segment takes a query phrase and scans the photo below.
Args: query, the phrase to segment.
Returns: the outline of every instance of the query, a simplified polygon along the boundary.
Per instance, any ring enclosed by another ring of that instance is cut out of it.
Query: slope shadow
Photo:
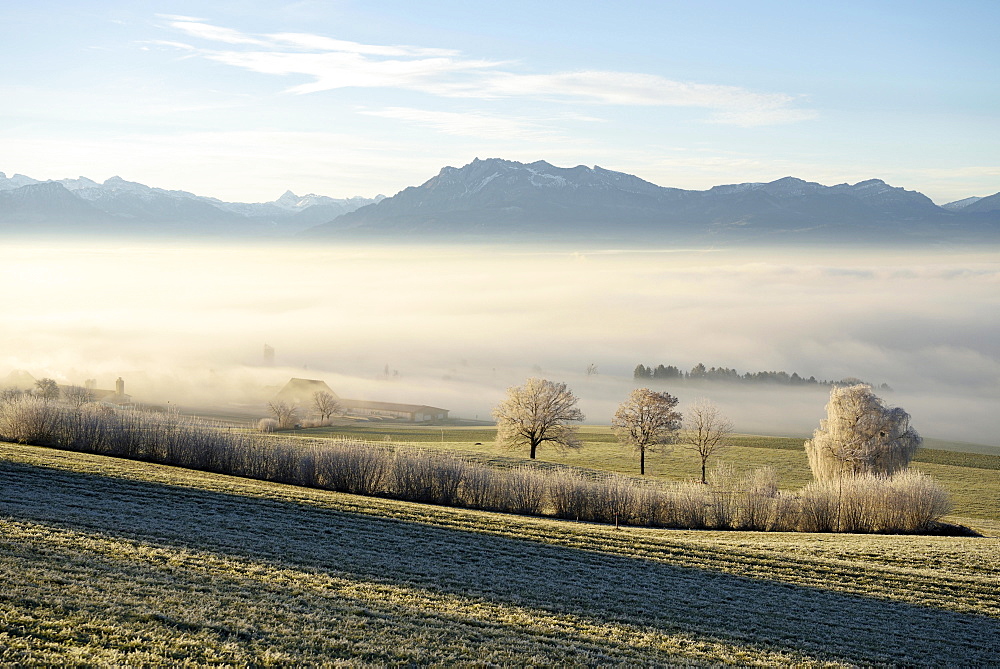
[[[0,514],[16,519],[34,521],[253,560],[317,569],[330,573],[585,617],[600,623],[616,622],[673,633],[687,633],[731,643],[805,654],[824,659],[860,663],[997,665],[1000,661],[1000,620],[992,618],[686,567],[673,566],[647,560],[293,503],[35,466],[0,460]]]

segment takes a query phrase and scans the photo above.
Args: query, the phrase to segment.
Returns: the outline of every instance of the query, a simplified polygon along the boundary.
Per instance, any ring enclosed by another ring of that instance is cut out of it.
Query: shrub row
[[[366,495],[379,495],[405,500],[530,515],[550,514],[564,519],[659,527],[832,532],[919,532],[929,530],[949,510],[946,494],[932,479],[912,470],[890,477],[862,476],[812,483],[796,494],[778,492],[776,473],[770,467],[739,475],[725,465],[717,468],[706,485],[696,482],[663,484],[617,475],[589,477],[571,470],[546,471],[526,466],[502,470],[441,454],[358,441],[319,441],[273,436],[256,430],[227,427],[181,416],[91,404],[73,408],[29,396],[0,401],[0,439],[153,462],[250,478]]]

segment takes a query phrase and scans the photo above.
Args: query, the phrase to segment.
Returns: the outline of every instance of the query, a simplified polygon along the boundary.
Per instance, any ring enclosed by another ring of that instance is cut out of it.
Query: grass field
[[[887,664],[991,666],[1000,662],[1000,539],[673,531],[613,527],[454,509],[340,494],[32,447],[1,444],[0,455],[0,663],[157,664],[171,663],[296,664],[347,662],[359,664],[459,663],[550,664]],[[754,451],[796,454],[778,449],[746,447]]]

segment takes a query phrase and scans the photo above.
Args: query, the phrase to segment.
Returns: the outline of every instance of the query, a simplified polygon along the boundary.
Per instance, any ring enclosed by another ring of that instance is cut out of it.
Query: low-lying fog
[[[13,368],[77,385],[92,377],[105,389],[120,375],[136,401],[193,405],[259,404],[291,376],[323,379],[342,397],[424,404],[451,409],[452,416],[485,419],[506,388],[534,375],[569,383],[591,423],[608,423],[615,407],[632,387],[635,365],[720,366],[745,371],[776,370],[834,380],[852,376],[895,388],[882,398],[911,412],[913,425],[926,436],[1000,445],[1000,258],[994,250],[893,251],[707,250],[577,251],[485,247],[171,246],[138,243],[59,245],[48,243],[4,244],[0,380]],[[744,431],[807,435],[824,415],[827,390],[712,385],[669,387],[685,403],[707,395]],[[264,343],[275,347],[275,366],[264,367]]]

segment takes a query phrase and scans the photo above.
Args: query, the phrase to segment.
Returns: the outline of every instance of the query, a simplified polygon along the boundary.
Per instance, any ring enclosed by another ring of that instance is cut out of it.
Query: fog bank
[[[93,377],[105,388],[121,375],[137,400],[194,405],[258,404],[291,376],[324,379],[340,396],[440,406],[461,417],[485,419],[506,388],[535,374],[566,383],[578,394],[589,422],[605,423],[630,389],[635,365],[674,364],[686,370],[698,362],[746,371],[775,370],[833,380],[851,376],[894,387],[883,399],[908,410],[921,434],[998,445],[996,407],[1000,405],[1000,257],[995,250],[886,251],[722,250],[568,250],[468,247],[288,247],[184,245],[7,243],[0,272],[6,288],[0,339],[0,379],[14,368],[78,385]],[[681,384],[669,387],[685,404],[708,395],[745,431],[808,434],[823,416],[826,390]],[[264,366],[264,343],[275,347],[274,366]],[[592,363],[599,374],[585,374]]]

